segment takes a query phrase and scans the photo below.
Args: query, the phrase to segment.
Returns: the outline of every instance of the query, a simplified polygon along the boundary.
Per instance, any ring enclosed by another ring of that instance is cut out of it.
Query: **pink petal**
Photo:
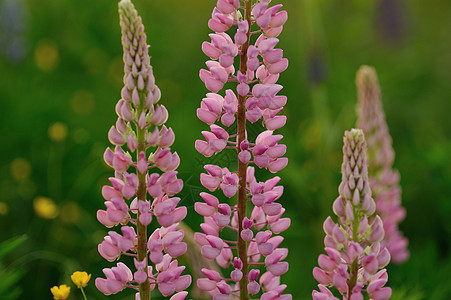
[[[197,202],[196,201],[194,208],[197,213],[203,216],[207,216],[205,217],[212,216],[215,212],[215,208],[205,203]]]
[[[274,233],[278,234],[286,230],[290,226],[291,222],[290,218],[283,218],[271,224],[270,225],[271,231]]]
[[[207,278],[199,278],[197,281],[197,285],[201,290],[208,291],[214,290],[216,287],[216,281],[211,280]]]
[[[95,281],[95,285],[99,291],[108,296],[109,295],[110,295],[113,293],[108,289],[107,284],[107,280],[103,278],[96,278]]]
[[[188,294],[188,292],[184,291],[182,292],[177,293],[170,298],[170,300],[184,300]],[[189,283],[188,287],[190,285]]]
[[[218,59],[221,54],[221,51],[215,47],[212,43],[207,42],[203,42],[202,46],[202,50],[206,55],[212,59]]]
[[[215,19],[210,19],[208,22],[208,26],[212,31],[219,32],[224,32],[228,30],[229,28],[230,27],[226,25]]]
[[[275,173],[285,168],[288,163],[288,158],[284,157],[285,158],[279,158],[274,161],[273,161],[269,164],[269,168],[268,168],[271,173]]]
[[[175,292],[175,287],[176,289],[175,283],[171,282],[164,282],[158,284],[158,289],[161,293],[162,295],[167,297]]]
[[[220,254],[221,250],[216,248],[214,248],[208,245],[203,245],[201,249],[201,254],[208,259],[212,259],[216,258]]]
[[[180,276],[175,282],[176,286],[176,291],[182,291],[188,288],[191,284],[192,280],[190,275],[182,275],[184,276]],[[185,296],[187,295],[187,292],[184,293],[186,293]],[[185,299],[183,298],[185,297],[181,298],[179,299]],[[178,294],[180,294],[179,292]]]
[[[313,270],[313,275],[316,280],[321,284],[325,285],[329,285],[332,281],[332,278],[321,269],[317,267],[316,266]]]
[[[275,276],[280,276],[286,273],[287,272],[289,267],[288,262],[278,262],[278,263],[268,266],[268,270]]]
[[[174,258],[183,255],[187,250],[187,244],[182,242],[181,243],[177,243],[169,246],[166,248],[167,253],[172,257]]]
[[[267,120],[265,120],[265,127],[269,130],[275,130],[279,129],[285,125],[286,123],[286,116],[275,116],[274,118]]]

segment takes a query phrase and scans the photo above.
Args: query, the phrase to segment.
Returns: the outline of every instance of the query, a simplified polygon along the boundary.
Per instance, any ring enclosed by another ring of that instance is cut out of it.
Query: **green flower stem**
[[[351,299],[352,291],[355,286],[357,282],[358,270],[358,258],[357,258],[352,262],[351,267],[351,273],[348,286],[348,292],[347,299],[349,300]]]
[[[240,161],[238,163],[239,188],[238,193],[238,255],[243,264],[242,270],[243,276],[239,282],[240,290],[240,300],[245,300],[249,299],[248,288],[247,289],[248,281],[248,265],[247,242],[242,239],[240,234],[243,230],[242,224],[243,220],[246,216],[247,203],[246,188],[246,184],[247,164]],[[245,112],[246,114],[245,103],[247,97],[239,95],[238,100],[239,101],[238,108],[237,124],[238,128],[238,138],[237,151],[240,152],[240,143],[246,139],[246,119]],[[243,74],[247,74],[247,52],[249,44],[251,28],[250,27],[247,36],[247,42],[242,46],[242,50],[240,56],[240,72]],[[247,0],[245,4],[245,18],[251,27],[251,17],[252,0]]]
[[[83,294],[84,300],[87,300],[87,297],[84,291],[83,287],[80,287],[82,294]]]
[[[352,263],[350,269],[350,277],[348,287],[348,292],[347,299],[349,300],[352,294],[352,291],[355,286],[357,282],[358,272],[358,258],[356,258]],[[357,205],[352,204],[354,217],[353,225],[352,230],[353,233],[352,240],[359,244],[358,231],[360,225],[360,221],[359,219],[360,215],[360,211],[359,207],[360,205],[361,204]],[[360,195],[361,199],[364,196]],[[354,190],[352,190],[352,195],[354,192]]]
[[[137,220],[137,233],[138,239],[137,254],[137,258],[140,262],[145,259],[147,255],[147,226],[143,225],[139,220],[140,213],[138,209]],[[138,204],[140,200],[142,201],[146,201],[146,181],[145,174],[141,174],[137,169],[137,173],[139,182],[137,194]],[[145,152],[145,130],[140,128],[136,125],[137,131],[137,140],[138,144],[137,153],[137,162],[139,159],[139,155],[141,152]],[[150,286],[148,277],[145,282],[139,284],[140,299],[145,300],[150,300]],[[137,111],[139,116],[142,111],[142,104]],[[148,270],[147,262],[145,270]],[[140,97],[142,102],[143,97]]]

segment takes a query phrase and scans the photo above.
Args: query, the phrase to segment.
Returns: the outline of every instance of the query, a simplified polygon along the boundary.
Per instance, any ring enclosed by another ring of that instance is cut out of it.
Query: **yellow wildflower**
[[[59,63],[59,54],[58,49],[56,43],[52,40],[44,39],[39,42],[35,50],[34,55],[34,61],[37,67],[41,70],[45,72],[50,72],[55,70]]]
[[[58,215],[59,211],[58,207],[56,205],[52,199],[45,197],[44,197],[39,196],[34,199],[33,204],[35,212],[39,217],[46,219],[52,219],[56,217]]]
[[[89,115],[94,111],[95,107],[95,100],[94,96],[90,91],[82,90],[77,90],[71,97],[70,102],[72,110],[76,113],[82,115]]]
[[[88,275],[87,272],[85,272],[75,271],[71,276],[71,278],[74,284],[79,288],[86,287],[91,277],[91,274]]]
[[[80,218],[80,213],[81,215],[80,208],[76,202],[69,201],[62,204],[62,205],[60,209],[60,218],[64,223],[73,224],[77,224],[77,223]]]
[[[0,215],[4,215],[8,214],[9,210],[9,207],[7,203],[1,202],[0,203]]]
[[[67,137],[68,133],[68,129],[66,125],[60,122],[55,122],[48,128],[48,132],[49,138],[53,141],[57,142],[61,142],[65,140]]]
[[[30,177],[31,171],[31,164],[25,159],[21,158],[17,158],[12,161],[10,168],[10,171],[13,179],[14,179],[18,181],[22,181],[26,180]]]
[[[55,286],[50,289],[50,290],[53,295],[55,300],[66,300],[69,295],[70,291],[70,287],[64,284],[59,286]]]

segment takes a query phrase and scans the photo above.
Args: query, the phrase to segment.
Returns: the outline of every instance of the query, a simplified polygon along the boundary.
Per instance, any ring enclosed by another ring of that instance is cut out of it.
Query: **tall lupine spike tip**
[[[349,131],[345,131],[345,135],[344,133],[345,139],[347,139],[350,144],[353,142],[357,145],[362,144],[363,144],[364,140],[365,140],[363,131],[360,129],[356,129],[354,128]]]
[[[357,122],[357,126],[363,130],[366,136],[368,144],[369,168],[369,176],[376,204],[376,208],[384,223],[385,237],[382,244],[386,245],[392,256],[393,263],[401,263],[407,260],[409,256],[408,241],[399,229],[399,224],[405,217],[405,210],[402,206],[401,201],[401,188],[399,183],[400,179],[398,171],[393,169],[393,165],[395,154],[392,145],[392,141],[385,118],[381,97],[380,87],[375,67],[363,66],[357,71],[356,83],[358,95],[357,112],[358,117]]]
[[[377,74],[375,68],[371,66],[364,65],[362,66],[361,66],[357,72],[356,79],[357,85],[359,86],[378,85],[378,79]]]
[[[121,7],[127,7],[129,5],[133,5],[130,0],[121,0],[120,2],[119,0],[118,6]]]

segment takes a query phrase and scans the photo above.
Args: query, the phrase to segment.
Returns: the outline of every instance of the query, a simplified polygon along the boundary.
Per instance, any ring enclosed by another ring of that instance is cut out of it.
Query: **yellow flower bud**
[[[91,274],[88,275],[87,272],[85,272],[75,271],[71,276],[71,278],[74,284],[79,288],[86,287],[91,277]]]
[[[55,286],[50,289],[50,290],[53,295],[55,300],[66,300],[69,295],[70,291],[70,287],[64,284],[59,286]]]

